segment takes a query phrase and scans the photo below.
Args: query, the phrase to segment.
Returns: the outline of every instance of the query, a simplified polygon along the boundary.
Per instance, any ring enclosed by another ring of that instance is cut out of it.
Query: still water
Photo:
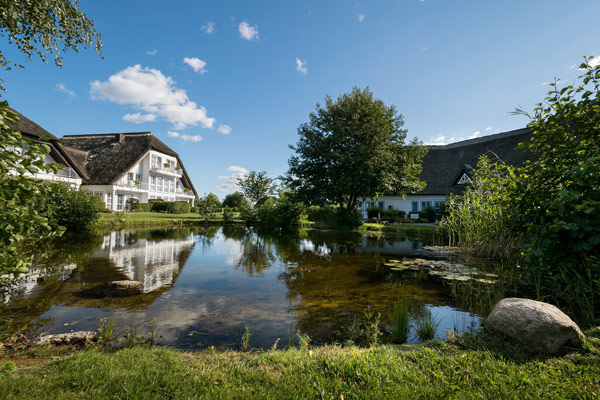
[[[464,331],[479,327],[478,315],[455,306],[448,285],[422,274],[391,271],[383,263],[392,258],[410,258],[424,255],[424,246],[433,244],[425,239],[366,237],[361,234],[317,231],[281,232],[261,232],[241,227],[195,227],[191,228],[107,231],[63,237],[61,241],[49,245],[45,255],[22,283],[1,289],[0,295],[1,330],[19,330],[30,335],[97,329],[102,318],[116,318],[119,333],[132,326],[139,332],[149,332],[155,318],[160,344],[185,349],[201,349],[207,346],[234,347],[241,326],[248,325],[252,332],[251,347],[269,348],[280,338],[279,347],[287,345],[290,332],[294,338],[297,330],[310,336],[313,344],[342,342],[348,338],[348,330],[353,320],[362,318],[367,306],[375,313],[380,313],[383,326],[390,326],[392,305],[400,298],[408,304],[412,319],[428,308],[439,322],[436,336],[444,339],[449,328]],[[139,293],[120,298],[94,290],[102,284],[123,280],[141,282]],[[416,341],[413,328],[408,341]]]

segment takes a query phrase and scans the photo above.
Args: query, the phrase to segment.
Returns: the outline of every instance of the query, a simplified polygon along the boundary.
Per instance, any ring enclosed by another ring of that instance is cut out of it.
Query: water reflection
[[[394,302],[399,298],[410,304],[412,316],[416,316],[427,306],[442,320],[438,337],[450,326],[473,324],[472,315],[455,307],[446,286],[416,274],[399,274],[382,265],[391,256],[417,255],[427,241],[396,238],[367,237],[355,232],[333,232],[302,230],[293,232],[263,231],[238,227],[200,227],[194,228],[117,231],[91,234],[87,237],[68,237],[49,246],[30,275],[22,283],[3,289],[0,310],[5,320],[15,326],[29,325],[30,335],[40,331],[56,333],[82,329],[96,329],[100,318],[115,314],[124,330],[128,325],[147,330],[153,318],[157,318],[164,344],[185,348],[196,348],[211,345],[233,345],[238,328],[243,324],[249,324],[253,330],[252,346],[269,347],[279,338],[286,344],[289,331],[297,328],[318,343],[344,340],[352,320],[361,315],[367,304],[382,315],[382,324],[390,325],[390,313]],[[142,293],[125,297],[96,296],[94,289],[108,282],[122,280],[141,282]]]

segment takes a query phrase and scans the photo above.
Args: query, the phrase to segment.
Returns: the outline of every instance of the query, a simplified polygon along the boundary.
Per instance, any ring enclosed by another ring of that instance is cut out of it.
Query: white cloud
[[[588,64],[592,67],[596,67],[596,66],[600,65],[600,55],[589,60]]]
[[[358,21],[361,22],[365,19],[366,15],[362,14],[358,14]]]
[[[194,71],[198,73],[203,74],[208,71],[204,68],[207,64],[206,62],[198,58],[194,57],[184,57],[183,62],[190,66]]]
[[[237,179],[242,177],[246,175],[249,171],[242,167],[232,165],[227,168],[228,172],[229,171],[233,173],[231,175],[223,176],[219,176],[218,179],[226,181],[222,184],[217,186],[216,189],[220,192],[233,192],[238,190]]]
[[[185,90],[176,87],[176,82],[170,77],[165,76],[158,69],[144,68],[138,65],[128,67],[110,76],[107,81],[101,82],[96,80],[90,83],[91,87],[90,93],[93,99],[109,100],[115,103],[127,105],[150,114],[159,116],[174,125],[175,129],[182,129],[188,126],[195,126],[199,124],[205,128],[212,128],[215,121],[215,118],[209,118],[204,107],[198,105],[189,99]]]
[[[158,54],[158,50],[156,49],[152,49],[154,50],[146,51],[146,53],[144,54],[148,55],[153,56],[157,54]]]
[[[239,24],[239,32],[241,37],[247,40],[258,40],[259,36],[258,26],[256,25],[252,26],[250,25],[245,21],[244,21]]]
[[[217,129],[218,132],[226,135],[230,133],[232,130],[232,128],[230,126],[226,125],[219,125]]]
[[[56,83],[55,89],[60,92],[64,93],[70,96],[70,97],[74,97],[76,96],[75,92],[67,88],[64,84],[60,83],[58,83],[57,85]]]
[[[123,116],[122,119],[126,121],[138,124],[141,124],[147,122],[151,122],[155,121],[156,117],[156,115],[152,114],[141,114],[139,111],[138,113],[130,114],[129,113]]]
[[[168,136],[181,139],[185,142],[199,142],[203,140],[202,136],[198,135],[189,135],[174,131],[168,131],[167,134]]]
[[[494,128],[492,126],[488,126],[490,127],[485,128],[485,131],[490,131]]]
[[[308,70],[306,66],[306,62],[304,59],[304,61],[298,58],[296,58],[296,70],[304,75],[308,74]]]
[[[210,35],[214,33],[215,31],[215,23],[211,21],[208,21],[206,24],[201,27],[201,30],[205,32],[206,34]]]
[[[446,143],[446,136],[443,134],[441,133],[430,142],[427,142],[424,144],[429,145],[445,145]]]
[[[468,139],[473,139],[478,137],[481,133],[480,131],[476,131],[471,134]]]

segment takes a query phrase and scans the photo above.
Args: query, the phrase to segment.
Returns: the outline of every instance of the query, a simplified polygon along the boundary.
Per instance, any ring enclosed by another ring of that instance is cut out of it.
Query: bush
[[[46,183],[47,190],[40,200],[39,208],[40,212],[46,216],[52,225],[65,227],[69,230],[83,230],[88,229],[95,223],[99,216],[98,213],[104,209],[104,202],[96,196],[84,190],[77,190],[61,183]]]
[[[295,201],[295,198],[291,192],[282,192],[279,198],[275,199],[271,198],[267,198],[257,209],[257,222],[261,225],[265,225],[275,227],[298,226],[306,209],[302,203]]]
[[[179,202],[157,201],[152,201],[150,204],[150,210],[153,212],[157,212],[177,214],[188,213],[190,212],[191,208],[190,204],[186,202]]]
[[[196,206],[194,206],[190,208],[190,212],[193,213],[199,213],[199,208]]]
[[[339,207],[336,212],[336,222],[338,227],[343,228],[354,228],[362,225],[363,219],[360,213],[356,210],[349,210],[344,207]]]
[[[142,212],[148,212],[151,210],[150,205],[149,203],[137,203],[137,211]]]
[[[128,198],[126,202],[126,211],[138,211],[139,200],[136,198],[135,198],[131,197],[133,198]]]
[[[420,219],[424,220],[424,222],[435,222],[436,220],[436,215],[435,210],[433,207],[429,206],[423,210],[419,213]]]
[[[225,223],[229,223],[233,222],[235,214],[234,213],[234,209],[229,207],[225,207],[223,210],[223,222]]]

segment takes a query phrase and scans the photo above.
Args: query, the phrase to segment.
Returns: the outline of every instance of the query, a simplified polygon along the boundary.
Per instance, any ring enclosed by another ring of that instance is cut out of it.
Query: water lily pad
[[[441,271],[437,270],[431,270],[430,272],[429,270],[429,275],[437,276],[441,276],[445,275],[445,273]]]
[[[497,282],[498,281],[493,280],[478,278],[473,279],[473,281],[484,284],[496,284]]]
[[[397,263],[395,264],[401,263],[401,260],[391,259],[393,260],[388,260],[389,263]]]
[[[414,263],[411,261],[402,261],[402,264],[406,266],[412,265]]]
[[[387,262],[389,263],[384,263],[385,266],[388,266],[393,267],[398,265],[399,264],[395,263]]]
[[[395,271],[403,271],[408,270],[408,267],[404,267],[400,266],[401,267],[395,267],[390,269],[390,270]]]
[[[444,279],[452,281],[466,282],[472,279],[468,276],[460,275],[447,275],[442,277]]]

